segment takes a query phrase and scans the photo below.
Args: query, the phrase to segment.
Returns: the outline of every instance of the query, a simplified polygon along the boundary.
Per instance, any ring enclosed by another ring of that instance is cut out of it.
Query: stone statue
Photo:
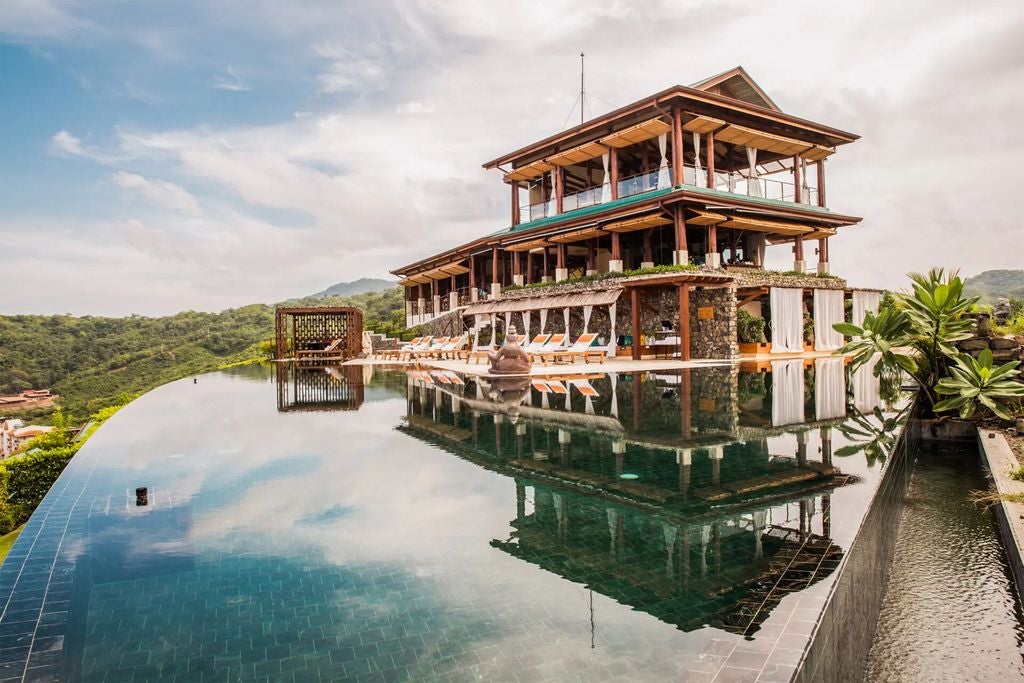
[[[507,332],[504,344],[497,352],[488,353],[491,374],[529,374],[531,367],[531,358],[519,345],[515,327],[510,325]]]

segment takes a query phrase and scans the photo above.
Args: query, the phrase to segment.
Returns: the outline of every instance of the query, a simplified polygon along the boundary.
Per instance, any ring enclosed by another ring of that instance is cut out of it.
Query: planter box
[[[970,420],[961,420],[953,417],[941,419],[927,418],[913,418],[909,420],[906,429],[910,430],[911,435],[923,441],[966,442],[977,440],[977,424]]]
[[[767,354],[771,352],[771,343],[739,343],[739,353],[742,355],[750,355]]]

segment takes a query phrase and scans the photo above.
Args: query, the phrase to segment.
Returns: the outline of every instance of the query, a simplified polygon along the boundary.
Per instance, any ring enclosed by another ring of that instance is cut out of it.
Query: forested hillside
[[[0,393],[13,393],[29,388],[48,388],[61,395],[63,409],[77,419],[172,380],[268,354],[273,333],[273,307],[261,303],[216,313],[183,312],[172,316],[154,318],[135,316],[123,318],[24,315],[0,316]],[[349,297],[335,297],[289,302],[316,305],[354,305],[363,309],[366,328],[396,335],[404,330],[404,313],[401,287],[388,290]]]
[[[982,303],[992,303],[999,297],[1024,299],[1024,270],[988,270],[965,280],[965,290],[968,294],[982,296]]]

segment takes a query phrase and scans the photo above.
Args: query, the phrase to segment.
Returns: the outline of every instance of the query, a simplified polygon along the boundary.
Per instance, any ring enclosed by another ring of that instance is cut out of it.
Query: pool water
[[[715,366],[672,373],[566,377],[534,382],[489,382],[451,374],[352,367],[304,370],[241,368],[165,385],[129,405],[103,426],[75,458],[30,521],[0,571],[0,680],[136,681],[497,680],[503,681],[790,680],[885,466],[885,458],[867,457],[841,431],[856,406],[867,411],[880,401],[867,382],[846,382],[841,363],[805,367],[797,360],[765,372]]]
[[[893,561],[893,567],[868,663],[868,681],[957,681],[974,680],[1007,681],[1024,679],[1024,630],[1020,605],[992,510],[979,507],[968,498],[972,490],[987,490],[974,447],[923,447],[916,455]]]

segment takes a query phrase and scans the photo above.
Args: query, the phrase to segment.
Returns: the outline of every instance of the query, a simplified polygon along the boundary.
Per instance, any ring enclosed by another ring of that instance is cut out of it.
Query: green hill
[[[380,279],[363,278],[350,282],[339,282],[317,293],[304,298],[309,299],[319,299],[327,297],[349,297],[369,293],[373,293],[390,290],[396,287],[396,282]]]
[[[965,280],[965,290],[968,294],[982,296],[982,303],[992,303],[1000,297],[1024,299],[1024,270],[988,270]]]
[[[215,369],[230,364],[267,356],[273,334],[273,305],[255,304],[218,313],[183,312],[172,316],[153,318],[135,315],[123,318],[27,315],[0,316],[0,394],[13,393],[29,388],[47,388],[59,394],[65,411],[78,418],[175,379]],[[401,287],[391,286],[386,290],[344,297],[330,296],[295,301],[312,305],[355,305],[364,310],[365,328],[393,335],[404,332],[404,305]]]

